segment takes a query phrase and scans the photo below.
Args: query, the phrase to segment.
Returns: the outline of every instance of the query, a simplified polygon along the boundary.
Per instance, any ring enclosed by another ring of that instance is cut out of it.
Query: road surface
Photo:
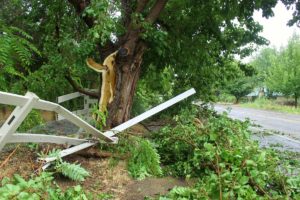
[[[240,107],[236,105],[219,105],[219,104],[214,106],[215,110],[220,113],[225,111],[228,112],[229,116],[232,118],[241,120],[245,120],[248,118],[253,122],[261,126],[265,129],[283,133],[291,135],[291,136],[299,139],[300,141],[300,115],[290,114],[272,111],[262,110],[250,108],[246,108]]]

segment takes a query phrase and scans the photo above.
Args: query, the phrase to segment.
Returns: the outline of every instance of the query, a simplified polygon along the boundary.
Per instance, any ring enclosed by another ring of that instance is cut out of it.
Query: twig
[[[217,164],[216,168],[219,181],[219,200],[222,200],[222,195],[223,197],[222,192],[222,185],[221,180],[222,182],[221,177],[221,172],[219,166],[219,157],[217,153],[216,155],[216,166]]]
[[[14,149],[14,151],[10,153],[8,157],[1,163],[0,168],[4,167],[13,155],[17,150],[18,149],[20,145],[16,145],[18,146]]]

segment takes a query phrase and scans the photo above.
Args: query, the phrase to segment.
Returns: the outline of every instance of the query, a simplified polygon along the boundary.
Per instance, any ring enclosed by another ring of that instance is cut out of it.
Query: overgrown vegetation
[[[34,176],[30,178],[32,179],[27,180],[23,179],[20,175],[14,175],[13,179],[5,178],[1,181],[0,194],[0,199],[7,200],[49,200],[83,200],[92,199],[92,196],[83,191],[82,187],[79,185],[72,187],[68,188],[66,191],[62,191],[53,181],[53,177],[51,173],[42,172],[39,176]]]
[[[142,179],[149,176],[158,176],[162,175],[162,171],[160,165],[160,157],[153,145],[149,140],[141,139],[136,139],[137,145],[130,147],[131,156],[130,157],[128,161],[128,170],[130,174],[133,178]]]
[[[260,149],[257,143],[249,139],[250,132],[247,130],[248,124],[230,119],[225,116],[209,115],[207,122],[203,127],[193,121],[193,116],[202,119],[198,112],[192,116],[190,110],[183,115],[178,115],[176,127],[166,127],[155,134],[153,138],[161,157],[161,161],[164,166],[164,173],[170,175],[196,179],[195,186],[190,188],[175,188],[165,197],[161,197],[161,199],[282,199],[286,198],[296,199],[300,198],[300,178],[297,176],[285,176],[284,172],[292,168],[288,163],[282,164],[276,152],[270,149]]]
[[[110,151],[114,153],[112,162],[118,162],[118,159],[122,158],[127,160],[127,168],[130,175],[135,179],[141,180],[147,177],[154,176],[162,176],[162,170],[160,164],[160,156],[152,142],[145,138],[141,138],[136,136],[124,135],[120,140],[118,145],[111,148],[111,147],[104,146],[104,149]]]

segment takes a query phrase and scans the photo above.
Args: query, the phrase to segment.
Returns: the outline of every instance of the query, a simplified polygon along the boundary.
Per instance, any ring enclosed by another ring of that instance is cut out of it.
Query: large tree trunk
[[[136,40],[125,43],[124,47],[128,48],[130,53],[124,58],[117,58],[117,79],[116,90],[113,102],[109,105],[108,110],[109,115],[106,126],[107,128],[111,128],[116,126],[126,121],[130,118],[131,109],[132,109],[133,100],[140,74],[141,68],[142,57],[145,51],[146,45],[141,42]],[[132,42],[134,42],[133,46]]]

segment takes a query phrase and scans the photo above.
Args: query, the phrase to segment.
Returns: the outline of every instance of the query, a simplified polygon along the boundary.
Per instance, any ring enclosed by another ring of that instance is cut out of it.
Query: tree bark
[[[299,107],[298,106],[298,95],[296,93],[294,98],[295,102],[295,108]]]
[[[142,42],[138,42],[137,45],[133,44],[126,44],[123,46],[129,46],[134,47],[133,53],[130,54],[124,58],[117,58],[117,82],[115,96],[113,102],[109,105],[108,110],[108,114],[109,112],[106,128],[111,128],[116,126],[128,120],[130,117],[133,101],[134,96],[141,69],[142,57],[146,49],[146,45]],[[132,38],[129,42],[136,41]]]

